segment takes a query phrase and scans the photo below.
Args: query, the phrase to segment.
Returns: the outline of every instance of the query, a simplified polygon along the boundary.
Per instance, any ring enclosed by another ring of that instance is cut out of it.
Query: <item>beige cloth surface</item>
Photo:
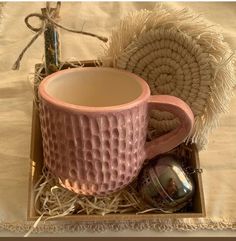
[[[39,2],[32,3],[7,3],[2,10],[2,18],[0,18],[0,235],[7,231],[26,232],[32,224],[26,221],[28,186],[29,162],[32,104],[33,97],[31,81],[34,65],[42,61],[43,45],[43,37],[39,38],[28,51],[23,59],[20,71],[12,71],[11,67],[19,53],[34,34],[25,27],[23,19],[27,14],[40,11],[44,4]],[[138,229],[144,232],[149,229],[157,231],[168,230],[200,230],[204,229],[231,230],[236,230],[236,103],[236,98],[232,98],[230,113],[221,117],[220,126],[210,135],[208,149],[200,153],[201,166],[203,170],[203,180],[207,217],[200,219],[185,219],[184,222],[176,220],[158,220],[154,223],[144,222],[136,224],[129,224],[125,223],[113,225],[104,223],[96,225],[96,229],[101,231],[110,230],[118,230],[129,229],[127,235],[135,235],[134,230]],[[118,22],[120,18],[126,15],[130,11],[143,8],[152,9],[156,3],[140,3],[118,2],[98,3],[78,2],[76,3],[63,3],[61,11],[62,24],[73,28],[80,29],[85,21],[84,30],[107,36]],[[216,24],[220,24],[226,40],[230,43],[232,48],[236,50],[236,3],[165,3],[173,7],[190,7],[197,12],[202,13]],[[78,60],[95,59],[103,50],[103,44],[95,39],[66,32],[61,30],[62,54],[64,60],[69,60],[73,57]],[[46,225],[42,224],[36,229],[41,232],[80,231],[90,231],[94,228],[94,224],[78,224],[50,222]],[[150,236],[158,234],[149,232]]]

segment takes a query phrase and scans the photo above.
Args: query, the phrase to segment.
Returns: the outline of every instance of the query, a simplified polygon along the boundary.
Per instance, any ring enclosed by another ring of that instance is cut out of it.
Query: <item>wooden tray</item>
[[[145,220],[152,220],[160,218],[196,218],[205,216],[205,209],[201,173],[196,172],[193,176],[196,188],[195,193],[193,199],[193,209],[191,212],[167,214],[157,214],[153,213],[143,214],[135,215],[137,214],[108,214],[104,216],[94,215],[79,214],[75,215],[68,215],[63,217],[57,218],[57,220],[78,221],[119,221],[128,220],[132,221]],[[35,194],[33,188],[36,183],[39,179],[42,173],[43,161],[43,157],[42,138],[41,134],[39,117],[37,108],[35,103],[33,103],[32,125],[31,140],[30,166],[29,181],[29,189],[28,208],[27,219],[31,221],[39,218],[39,215],[35,212],[34,202]],[[191,145],[192,150],[194,154],[192,159],[188,164],[196,168],[200,169],[200,165],[198,151],[195,145]],[[83,61],[82,64],[86,67],[91,67],[95,66],[95,61]],[[63,68],[73,67],[69,64],[65,64]],[[36,65],[36,71],[42,66],[40,65]],[[40,205],[38,202],[36,205]]]

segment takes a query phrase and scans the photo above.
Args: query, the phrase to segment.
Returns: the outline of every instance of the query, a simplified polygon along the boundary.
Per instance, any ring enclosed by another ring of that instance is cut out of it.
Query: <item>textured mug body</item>
[[[93,113],[78,112],[57,108],[44,100],[42,100],[40,105],[41,121],[41,127],[43,139],[44,159],[47,166],[56,176],[60,178],[61,184],[75,192],[87,195],[97,194],[102,195],[106,193],[113,192],[121,188],[131,182],[133,178],[137,175],[145,158],[144,146],[146,141],[147,119],[147,101],[140,103],[132,108],[114,112],[114,111],[105,113],[101,112]]]
[[[116,70],[109,68],[80,68],[60,71],[49,76],[39,85],[40,109],[40,118],[43,141],[43,146],[44,160],[47,167],[53,174],[59,178],[61,185],[76,193],[86,195],[105,195],[119,190],[130,183],[138,174],[144,162],[148,157],[147,152],[159,152],[154,150],[154,146],[147,147],[146,139],[148,120],[148,114],[150,103],[150,91],[148,86],[145,81],[131,73],[124,71]],[[57,82],[66,80],[68,74],[78,75],[82,72],[86,74],[86,70],[88,74],[92,71],[102,71],[112,73],[116,71],[131,78],[136,78],[140,87],[140,92],[137,97],[123,104],[113,105],[109,106],[95,107],[83,106],[61,100],[54,92],[56,96],[50,95],[50,84],[59,79]],[[155,143],[155,148],[158,149],[161,144]],[[187,127],[187,133],[192,128]],[[183,140],[183,136],[179,139]]]

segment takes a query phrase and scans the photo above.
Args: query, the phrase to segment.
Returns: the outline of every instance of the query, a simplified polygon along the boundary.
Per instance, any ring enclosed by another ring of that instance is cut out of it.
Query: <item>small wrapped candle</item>
[[[44,33],[45,45],[45,66],[46,74],[48,75],[58,71],[60,66],[60,47],[59,34],[57,26],[53,23],[46,18],[48,18],[47,14],[51,15],[50,17],[54,20],[52,21],[57,21],[59,17],[60,4],[57,3],[57,7],[56,8],[52,8],[50,7],[50,3],[46,3],[47,7],[42,9],[41,8],[42,14],[45,18],[45,29]]]

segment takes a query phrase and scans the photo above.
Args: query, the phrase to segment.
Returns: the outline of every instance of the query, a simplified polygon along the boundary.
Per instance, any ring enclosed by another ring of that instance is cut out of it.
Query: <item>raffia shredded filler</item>
[[[34,204],[36,212],[40,215],[47,216],[45,220],[65,216],[69,214],[74,215],[80,214],[93,215],[103,215],[114,213],[132,213],[139,214],[151,212],[169,212],[156,208],[152,208],[142,200],[137,190],[137,179],[125,188],[113,194],[102,197],[78,195],[64,188],[59,184],[59,180],[53,174],[49,172],[45,166],[43,166],[42,175],[34,187],[35,197]],[[191,157],[189,153],[191,149],[183,145],[181,145],[170,152],[176,154],[183,161],[183,165],[186,166],[187,160]]]
[[[143,203],[133,185],[130,185],[124,189],[118,192],[108,196],[103,197],[89,196],[80,196],[62,187],[59,183],[56,177],[54,176],[44,168],[40,179],[35,187],[36,198],[35,196],[35,206],[36,212],[40,215],[51,216],[46,219],[59,217],[71,214],[75,215],[80,214],[85,214],[89,215],[94,214],[103,216],[110,213],[137,213],[146,209],[148,207]],[[39,207],[38,209],[36,203],[40,203]]]
[[[56,177],[48,171],[45,165],[42,170],[42,174],[38,181],[34,187],[34,207],[39,217],[32,227],[25,235],[25,237],[29,236],[44,217],[44,222],[53,219],[69,215],[99,215],[103,216],[109,214],[118,214],[131,213],[137,215],[147,213],[168,213],[170,212],[157,208],[150,207],[147,203],[146,204],[140,196],[137,190],[137,179],[125,188],[115,193],[105,197],[85,196],[78,195],[62,187]],[[188,167],[188,161],[192,156],[192,150],[184,144],[183,144],[169,152],[176,155],[181,160],[184,167]],[[187,209],[191,207],[191,201],[188,206],[181,211],[185,213]]]

